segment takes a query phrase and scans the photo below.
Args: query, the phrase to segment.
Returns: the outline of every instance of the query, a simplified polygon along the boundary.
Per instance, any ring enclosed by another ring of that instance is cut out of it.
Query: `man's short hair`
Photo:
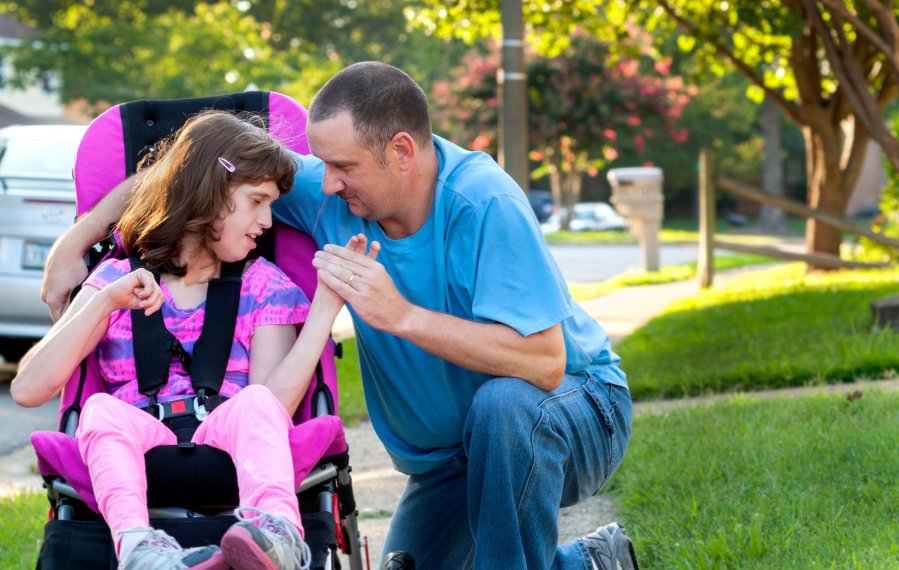
[[[348,110],[352,119],[357,140],[370,151],[380,166],[386,165],[385,147],[398,132],[408,132],[420,148],[432,144],[431,126],[426,95],[419,85],[406,73],[392,66],[378,62],[359,62],[346,67],[331,78],[316,95],[309,108],[309,122],[316,122],[329,119]]]

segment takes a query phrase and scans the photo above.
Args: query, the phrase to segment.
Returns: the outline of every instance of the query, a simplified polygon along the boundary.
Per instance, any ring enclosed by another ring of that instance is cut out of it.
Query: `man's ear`
[[[415,141],[410,134],[404,131],[400,131],[394,135],[388,146],[388,152],[392,153],[394,159],[401,170],[409,170],[412,166],[417,153],[417,147]]]

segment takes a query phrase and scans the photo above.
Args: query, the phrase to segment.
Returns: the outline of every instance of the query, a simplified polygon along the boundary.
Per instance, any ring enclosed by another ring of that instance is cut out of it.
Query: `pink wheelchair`
[[[159,141],[180,127],[188,117],[206,108],[223,109],[262,116],[273,136],[296,153],[309,153],[305,135],[306,109],[291,98],[275,92],[257,91],[194,99],[135,101],[114,106],[93,121],[80,144],[74,169],[79,217],[116,185],[134,172],[139,159]],[[294,417],[295,425],[290,437],[297,489],[307,541],[313,553],[313,569],[340,568],[339,550],[343,551],[352,570],[361,570],[366,542],[359,537],[350,471],[348,450],[337,408],[335,356],[339,357],[340,347],[329,341],[307,395]],[[107,391],[94,354],[89,356],[66,384],[61,399],[59,432],[34,432],[32,439],[51,506],[37,568],[116,568],[116,561],[109,531],[99,514],[86,467],[80,457],[74,437],[82,405],[92,393]],[[185,547],[217,543],[226,529],[235,521],[231,513],[238,500],[235,469],[228,454],[208,446],[192,444],[156,447],[146,454],[151,524],[171,534]],[[277,224],[256,251],[275,262],[311,299],[315,293],[316,275],[310,261],[317,247],[309,236]],[[123,255],[113,235],[89,253],[90,268],[106,257]]]

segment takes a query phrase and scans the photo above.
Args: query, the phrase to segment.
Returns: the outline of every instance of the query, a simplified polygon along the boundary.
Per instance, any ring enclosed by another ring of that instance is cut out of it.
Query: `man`
[[[367,62],[345,67],[322,88],[310,106],[307,134],[313,156],[305,157],[293,191],[275,205],[276,217],[310,234],[324,247],[313,260],[324,283],[346,299],[353,315],[369,414],[397,469],[411,476],[392,520],[384,551],[402,550],[411,554],[419,568],[636,568],[631,542],[615,522],[571,543],[557,545],[558,509],[592,496],[618,468],[631,431],[631,401],[626,381],[604,330],[572,301],[523,193],[489,156],[462,149],[431,133],[426,95],[408,75],[386,64]],[[56,265],[83,250],[103,232],[123,198],[115,192],[71,231],[52,252],[44,300],[61,308]],[[338,246],[360,231],[382,246],[377,262]]]

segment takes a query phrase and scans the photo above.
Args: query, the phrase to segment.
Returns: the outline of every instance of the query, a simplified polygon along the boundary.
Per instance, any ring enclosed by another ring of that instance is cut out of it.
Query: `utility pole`
[[[503,31],[501,63],[497,78],[501,105],[499,115],[499,164],[518,184],[527,193],[529,189],[529,182],[527,158],[526,97],[526,74],[524,65],[523,16],[523,0],[500,0],[501,19]]]

